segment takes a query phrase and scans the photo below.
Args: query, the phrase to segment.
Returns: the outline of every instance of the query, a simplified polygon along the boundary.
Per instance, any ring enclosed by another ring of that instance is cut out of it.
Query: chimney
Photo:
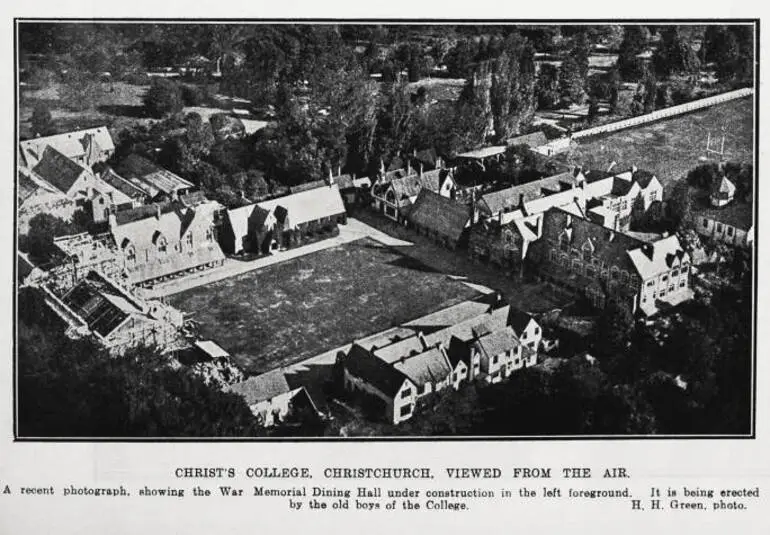
[[[635,174],[638,170],[638,168],[634,165],[632,165],[631,170],[632,174]]]
[[[108,215],[108,220],[109,226],[112,230],[113,229],[117,226],[116,214],[114,212],[110,211]]]
[[[524,203],[525,205],[524,199],[524,195],[525,194],[521,193],[519,195],[518,205],[520,208],[524,208]]]
[[[334,178],[333,174],[332,169],[333,168],[329,167],[328,179],[327,181],[329,186],[332,186],[334,183]]]
[[[610,164],[607,169],[607,172],[611,172],[611,171],[615,166],[617,163],[617,162],[613,160]]]
[[[436,157],[435,165],[437,169],[443,168],[443,161],[441,157],[439,156]]]
[[[426,340],[423,333],[420,331],[418,331],[417,336],[421,344],[423,349],[427,349],[428,348]]]
[[[417,152],[418,152],[416,148],[414,148],[413,151],[413,157],[416,158],[417,156]]]
[[[582,172],[582,166],[578,165],[576,165],[573,169],[573,176],[576,177]]]
[[[611,242],[613,241],[615,236],[615,232],[612,230],[611,229],[608,237],[608,241]]]
[[[384,161],[381,157],[380,162],[380,173],[384,175],[386,171],[385,168]]]
[[[337,176],[341,176],[342,174],[341,170],[341,166],[342,165],[338,164],[337,171]]]
[[[157,203],[155,204],[156,210],[156,218],[159,220],[161,217],[161,205]]]
[[[423,164],[424,163],[420,162],[419,167],[419,176],[422,177],[423,175]]]

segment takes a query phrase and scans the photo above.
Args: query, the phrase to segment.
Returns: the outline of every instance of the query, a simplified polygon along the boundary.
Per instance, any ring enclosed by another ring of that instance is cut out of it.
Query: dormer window
[[[132,245],[128,245],[125,249],[125,253],[126,259],[128,262],[133,263],[136,261],[136,256],[135,249]]]

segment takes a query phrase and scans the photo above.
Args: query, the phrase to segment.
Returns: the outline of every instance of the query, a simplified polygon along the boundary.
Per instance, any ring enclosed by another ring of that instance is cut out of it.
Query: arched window
[[[136,261],[136,256],[135,249],[133,245],[128,245],[125,249],[125,257],[128,262],[133,263]]]
[[[193,234],[191,233],[189,233],[186,238],[187,247],[191,249],[192,249],[193,245]]]
[[[159,253],[167,253],[167,244],[168,246],[167,240],[160,231],[156,231],[153,235],[153,244],[156,246]]]

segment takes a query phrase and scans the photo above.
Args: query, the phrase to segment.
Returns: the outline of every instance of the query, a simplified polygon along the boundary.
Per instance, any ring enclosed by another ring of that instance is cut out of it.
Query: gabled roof
[[[421,337],[416,334],[415,335],[377,349],[372,349],[372,354],[386,362],[391,363],[410,355],[419,353],[425,350]]]
[[[135,186],[141,189],[151,197],[156,197],[160,192],[168,195],[175,194],[181,190],[189,189],[193,187],[192,183],[167,170],[160,167],[143,157],[136,154],[132,154],[122,161],[118,167],[118,172]]]
[[[734,184],[724,175],[718,183],[714,183],[711,189],[711,195],[716,198],[723,199],[729,199],[735,195],[736,188]]]
[[[78,179],[85,173],[89,172],[87,169],[52,147],[46,146],[41,159],[37,165],[33,168],[33,172],[41,178],[51,184],[63,193],[67,194]]]
[[[442,196],[427,189],[422,189],[413,205],[408,217],[413,224],[432,230],[454,241],[458,241],[469,222],[471,216],[469,207]]]
[[[200,351],[209,357],[213,359],[214,358],[229,357],[229,353],[224,349],[220,346],[214,342],[209,340],[199,340],[194,343],[194,346]]]
[[[530,315],[520,310],[511,307],[511,309],[508,320],[509,324],[514,330],[515,333],[519,334],[523,332],[527,327],[531,321],[534,321],[534,318]]]
[[[260,375],[252,376],[241,382],[228,386],[226,390],[233,393],[241,395],[249,406],[258,403],[272,399],[279,395],[288,393],[294,390],[288,385],[283,369],[276,369]]]
[[[391,397],[395,396],[402,387],[405,381],[409,380],[406,375],[389,364],[373,355],[367,350],[355,343],[344,360],[344,365],[348,372],[354,376],[366,381],[382,393]]]
[[[532,148],[536,148],[549,143],[545,135],[542,131],[538,131],[531,133],[522,135],[507,139],[506,144],[510,146],[526,145]]]
[[[628,251],[628,255],[643,281],[662,273],[669,271],[673,267],[675,263],[689,262],[689,255],[682,247],[676,235],[672,235],[652,243],[643,244],[641,247]]]
[[[489,358],[512,350],[519,345],[519,341],[511,326],[506,328],[497,330],[484,335],[478,338],[476,344]]]
[[[580,248],[586,240],[591,240],[595,248],[593,255],[609,265],[616,265],[620,268],[632,271],[634,267],[628,258],[627,251],[638,248],[643,242],[617,231],[612,231],[599,224],[571,214],[559,208],[553,208],[544,213],[542,236],[544,242],[552,241],[558,243],[562,234],[568,239],[570,244]]]
[[[452,372],[452,367],[445,353],[439,347],[433,347],[421,353],[403,358],[393,363],[393,367],[411,380],[416,385],[421,387],[426,384],[440,382],[444,381]]]
[[[488,193],[482,196],[482,200],[492,214],[509,211],[522,207],[522,202],[526,204],[538,199],[560,192],[572,189],[578,186],[583,179],[583,175],[566,172],[555,175],[495,192]]]
[[[295,227],[301,224],[347,213],[337,185],[332,185],[292,194],[286,196],[257,203],[259,208],[269,213],[281,208],[286,211],[289,225],[291,227]]]
[[[644,170],[638,170],[632,173],[632,180],[640,185],[641,189],[646,189],[652,181],[652,180],[656,178],[654,174],[648,171]]]
[[[69,158],[77,158],[85,155],[88,151],[94,148],[89,142],[96,144],[102,151],[114,151],[115,146],[106,126],[65,133],[52,136],[41,137],[20,142],[21,151],[25,159],[29,162],[36,162],[40,160],[46,147],[50,146]]]
[[[18,183],[17,196],[18,204],[20,205],[36,192],[41,187],[27,175],[23,173],[18,173]]]

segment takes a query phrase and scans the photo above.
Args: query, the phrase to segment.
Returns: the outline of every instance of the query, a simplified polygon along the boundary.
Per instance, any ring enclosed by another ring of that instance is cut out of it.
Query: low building
[[[329,236],[337,229],[337,225],[346,223],[347,219],[346,211],[337,185],[333,184],[288,195],[283,197],[228,210],[220,238],[224,251],[229,254],[251,253],[266,254],[279,249],[293,247],[319,237]]]
[[[44,285],[40,286],[44,293],[46,302],[68,325],[67,336],[76,337],[90,335],[114,354],[121,354],[130,348],[138,346],[153,346],[163,349],[175,347],[180,341],[179,332],[183,323],[183,316],[181,312],[158,301],[143,301],[116,282],[92,270],[88,275],[59,297]]]
[[[547,144],[548,140],[544,133],[541,131],[531,133],[517,136],[505,140],[508,147],[522,146],[526,146],[532,149],[536,149]]]
[[[420,233],[451,249],[463,247],[467,245],[468,232],[471,221],[471,214],[470,207],[456,202],[427,189],[422,189],[418,195],[408,214],[407,219],[410,225]]]
[[[690,213],[690,218],[694,228],[698,234],[716,241],[739,247],[752,247],[754,240],[754,210],[751,202],[735,199],[735,187],[725,177],[718,186],[712,189],[708,196],[702,193],[690,190],[692,209]]]
[[[115,148],[112,138],[107,128],[103,127],[94,128],[26,140],[19,143],[20,164],[28,168],[32,168],[40,162],[47,147],[51,147],[71,160],[90,169],[96,163],[103,162],[107,160],[114,154]]]
[[[285,422],[293,417],[301,418],[301,414],[307,412],[317,416],[318,410],[303,386],[292,388],[287,381],[284,371],[280,368],[260,375],[252,376],[241,382],[233,384],[225,388],[225,391],[242,396],[251,411],[263,426],[268,427],[274,426]]]
[[[169,171],[158,166],[149,160],[136,154],[131,154],[118,165],[116,170],[118,174],[137,188],[143,191],[152,202],[159,202],[175,200],[182,195],[189,193],[194,189],[194,185],[188,181]]]

